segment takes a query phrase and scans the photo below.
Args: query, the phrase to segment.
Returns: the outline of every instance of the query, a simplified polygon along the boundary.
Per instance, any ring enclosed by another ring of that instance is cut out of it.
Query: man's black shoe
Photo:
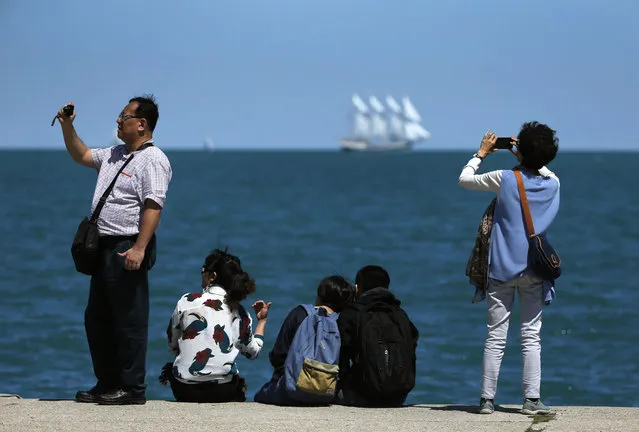
[[[82,391],[78,391],[75,396],[75,400],[78,402],[89,403],[93,403],[97,402],[97,397],[101,394],[105,392],[96,385],[88,390]]]
[[[123,405],[136,404],[141,405],[146,403],[145,393],[143,392],[126,391],[122,389],[102,394],[96,396],[96,402],[101,405]]]

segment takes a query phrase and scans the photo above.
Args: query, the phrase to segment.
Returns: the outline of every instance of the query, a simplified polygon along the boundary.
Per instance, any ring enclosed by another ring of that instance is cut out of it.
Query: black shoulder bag
[[[120,174],[133,158],[136,153],[132,153],[130,157],[126,160],[110,184],[101,197],[90,219],[85,216],[80,223],[73,240],[71,248],[71,252],[77,272],[92,276],[96,269],[98,263],[99,235],[97,223],[100,213],[106,202],[108,196],[111,192]],[[141,150],[154,144],[148,143],[142,146],[137,150]]]
[[[528,256],[528,261],[533,271],[545,280],[554,280],[560,277],[561,273],[561,260],[555,249],[551,246],[546,237],[535,234],[535,230],[521,173],[519,170],[513,170],[517,181],[521,205],[524,216],[529,245]]]

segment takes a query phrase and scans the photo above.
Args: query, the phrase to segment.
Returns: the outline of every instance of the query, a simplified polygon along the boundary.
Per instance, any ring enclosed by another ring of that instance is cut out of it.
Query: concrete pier
[[[21,399],[14,397],[0,397],[0,431],[24,432],[43,431],[128,431],[145,432],[174,431],[214,431],[218,432],[314,431],[328,432],[365,431],[369,432],[384,431],[409,432],[415,431],[470,432],[493,431],[507,432],[560,431],[566,432],[609,431],[639,431],[639,408],[593,407],[553,407],[554,415],[533,417],[519,413],[520,406],[499,406],[493,415],[476,414],[477,407],[457,405],[416,405],[395,409],[368,409],[337,406],[306,408],[269,406],[256,403],[192,404],[154,400],[140,406],[103,406],[80,403],[70,400],[53,400]]]

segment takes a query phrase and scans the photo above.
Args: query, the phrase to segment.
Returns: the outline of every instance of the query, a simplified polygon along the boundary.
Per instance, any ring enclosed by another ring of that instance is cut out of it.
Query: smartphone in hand
[[[498,137],[495,144],[493,148],[498,149],[510,149],[513,147],[512,143],[513,139],[510,137]]]

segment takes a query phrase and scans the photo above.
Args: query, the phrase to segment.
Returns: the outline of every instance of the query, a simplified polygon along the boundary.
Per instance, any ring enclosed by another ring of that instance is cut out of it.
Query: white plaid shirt
[[[99,234],[103,236],[129,236],[139,234],[145,202],[149,198],[164,208],[167,190],[172,176],[172,170],[168,158],[156,145],[134,152],[135,157],[125,168],[119,176],[98,218],[98,226]],[[100,198],[128,157],[124,144],[105,148],[91,149],[92,157],[98,171],[98,177],[91,208],[91,214],[96,207]]]

